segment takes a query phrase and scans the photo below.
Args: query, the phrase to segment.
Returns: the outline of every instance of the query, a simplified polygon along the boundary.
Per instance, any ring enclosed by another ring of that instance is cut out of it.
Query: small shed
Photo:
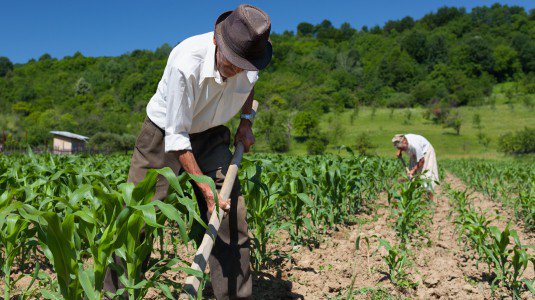
[[[88,137],[69,132],[63,131],[50,131],[50,133],[54,135],[53,140],[53,154],[73,154],[79,152],[84,151],[86,143],[89,138]]]

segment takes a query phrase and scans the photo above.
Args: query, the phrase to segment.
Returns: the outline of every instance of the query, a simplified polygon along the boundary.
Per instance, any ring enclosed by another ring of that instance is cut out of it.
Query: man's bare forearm
[[[191,174],[198,175],[204,175],[197,163],[192,151],[188,150],[180,150],[177,155],[180,163],[183,169],[187,172]],[[209,184],[207,183],[196,183],[201,191],[208,206],[208,212],[211,214],[215,206],[214,200],[216,196],[213,194]],[[230,199],[224,200],[219,199],[219,207],[226,211],[230,208]]]
[[[187,172],[194,175],[203,175],[203,173],[197,163],[192,151],[188,150],[182,150],[178,151],[178,159],[180,163],[182,168]],[[210,187],[205,184],[197,183],[197,184],[201,189],[208,188]]]
[[[242,113],[247,114],[253,113],[252,112],[252,107],[254,96],[254,86],[247,99],[243,105],[242,108]]]
[[[411,171],[414,173],[417,170],[423,167],[423,166],[425,162],[425,158],[422,158],[415,166]]]

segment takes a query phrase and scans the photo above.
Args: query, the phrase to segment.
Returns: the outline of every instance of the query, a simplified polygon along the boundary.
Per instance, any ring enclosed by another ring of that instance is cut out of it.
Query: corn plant
[[[526,247],[522,245],[516,231],[509,229],[509,224],[502,232],[494,226],[489,227],[490,237],[488,245],[485,249],[489,262],[493,267],[494,273],[498,276],[492,281],[493,286],[497,282],[501,281],[512,293],[513,298],[520,299],[520,291],[523,283],[520,279],[530,262],[533,264],[535,263],[535,258],[527,253]],[[513,240],[511,244],[511,236]]]
[[[392,215],[396,218],[395,225],[395,229],[403,244],[412,236],[417,232],[422,238],[427,236],[426,230],[428,225],[425,220],[430,220],[429,216],[431,212],[429,207],[432,205],[430,200],[426,197],[424,188],[423,187],[423,180],[417,177],[413,180],[400,185],[401,191],[389,197],[392,210]]]
[[[10,207],[4,208],[0,214],[0,244],[3,249],[3,256],[0,261],[2,266],[2,271],[4,279],[4,299],[10,299],[10,294],[11,286],[17,282],[11,282],[11,271],[15,258],[23,249],[23,247],[28,246],[27,240],[33,235],[33,230],[28,228],[29,222],[16,213],[15,205],[11,204]],[[5,203],[7,199],[7,193],[4,193],[0,201],[1,202]]]
[[[533,294],[533,282],[526,279],[521,279],[530,262],[535,267],[535,257],[527,252],[527,248],[521,242],[516,231],[509,229],[510,223],[502,232],[495,226],[490,226],[494,218],[487,218],[485,213],[478,212],[469,202],[466,192],[452,191],[453,201],[457,215],[454,222],[459,230],[460,237],[467,239],[471,247],[475,250],[478,255],[478,262],[486,263],[489,269],[495,276],[491,283],[493,291],[498,284],[501,284],[509,290],[513,299],[520,299],[520,295],[524,283]]]
[[[443,163],[458,176],[470,187],[481,192],[490,199],[494,201],[500,201],[508,207],[513,210],[514,215],[517,220],[523,220],[526,231],[532,232],[535,228],[535,196],[535,171],[531,163],[527,163],[519,161],[505,161],[501,162],[482,160],[447,160]]]
[[[391,281],[394,285],[407,288],[416,286],[416,284],[409,279],[409,276],[406,270],[410,262],[409,257],[407,251],[404,246],[396,245],[392,245],[386,240],[379,238],[380,248],[384,248],[387,252],[384,260],[388,267],[388,276]]]

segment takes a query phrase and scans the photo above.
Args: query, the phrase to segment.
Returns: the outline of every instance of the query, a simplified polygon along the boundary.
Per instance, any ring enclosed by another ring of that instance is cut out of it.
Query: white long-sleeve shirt
[[[416,163],[420,161],[425,155],[429,149],[430,143],[427,139],[420,135],[412,134],[405,134],[405,138],[407,139],[408,145],[407,153],[410,157],[415,159]]]
[[[240,111],[258,78],[258,71],[244,71],[224,81],[215,66],[215,46],[213,42],[213,32],[188,38],[175,47],[170,54],[165,70],[156,92],[147,105],[147,115],[154,123],[165,131],[165,151],[192,150],[188,134],[201,132],[213,127],[224,124]]]

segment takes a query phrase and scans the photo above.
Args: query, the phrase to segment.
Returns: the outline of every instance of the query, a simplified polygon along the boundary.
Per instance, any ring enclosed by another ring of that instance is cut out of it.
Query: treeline
[[[490,7],[477,7],[468,13],[464,8],[444,7],[417,20],[410,17],[386,22],[383,26],[353,28],[346,22],[336,29],[328,19],[317,25],[302,23],[293,31],[272,34],[274,56],[271,64],[261,75],[256,88],[256,97],[266,103],[260,128],[263,134],[278,142],[271,149],[282,152],[286,148],[290,116],[288,112],[298,110],[316,117],[323,112],[357,108],[361,105],[396,107],[410,107],[415,106],[438,107],[439,113],[450,107],[486,104],[494,84],[508,81],[515,82],[515,94],[535,94],[535,10],[527,11],[523,7],[495,4]],[[118,57],[85,57],[80,53],[58,60],[47,54],[23,64],[13,64],[6,58],[0,58],[0,127],[6,129],[15,139],[27,134],[30,144],[42,144],[49,130],[67,130],[90,136],[100,132],[119,134],[136,134],[145,113],[145,106],[155,90],[164,68],[171,46],[166,44],[154,51],[136,50]],[[317,132],[303,132],[303,140],[313,137],[322,138]]]

